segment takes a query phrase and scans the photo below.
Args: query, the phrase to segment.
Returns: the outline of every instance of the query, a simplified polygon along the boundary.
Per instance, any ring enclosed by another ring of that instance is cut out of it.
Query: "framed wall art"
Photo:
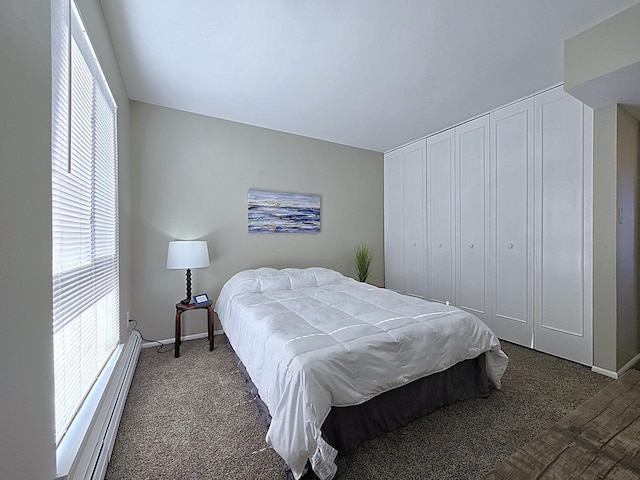
[[[249,189],[248,194],[248,233],[320,233],[320,195],[269,191]]]

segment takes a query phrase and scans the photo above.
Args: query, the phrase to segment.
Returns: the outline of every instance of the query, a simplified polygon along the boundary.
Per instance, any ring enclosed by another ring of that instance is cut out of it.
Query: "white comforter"
[[[300,477],[309,457],[315,472],[323,479],[331,479],[337,470],[334,462],[336,451],[321,439],[321,427],[332,406],[346,406],[360,404],[379,394],[430,374],[442,371],[463,360],[474,358],[485,351],[489,378],[498,387],[509,360],[501,350],[498,340],[488,327],[474,316],[457,308],[402,295],[347,278],[337,272],[321,268],[275,270],[268,268],[239,272],[225,284],[216,304],[216,310],[231,344],[248,371],[272,417],[266,440],[291,468],[296,478]]]

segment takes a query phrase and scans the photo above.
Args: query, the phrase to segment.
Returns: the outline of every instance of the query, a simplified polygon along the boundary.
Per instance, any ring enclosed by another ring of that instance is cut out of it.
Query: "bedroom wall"
[[[613,372],[617,371],[617,336],[616,241],[616,200],[617,177],[616,168],[616,138],[617,106],[613,105],[594,111],[593,214],[593,309],[594,366]]]
[[[594,366],[610,372],[617,372],[640,351],[638,314],[640,296],[638,275],[640,259],[639,220],[640,128],[637,120],[620,105],[612,105],[595,111],[594,128],[594,231],[593,265],[594,269]],[[623,208],[623,223],[618,222],[618,208]]]
[[[2,306],[1,326],[3,343],[0,355],[0,479],[55,479],[55,456],[53,410],[53,385],[51,316],[52,300],[51,271],[51,197],[50,154],[51,136],[50,11],[48,3],[36,0],[9,0],[0,7],[0,131],[0,300]]]
[[[638,223],[640,144],[640,127],[637,119],[619,105],[617,111],[616,147],[617,169],[617,204],[623,211],[623,222],[617,224],[617,300],[618,304],[617,327],[617,368],[619,369],[634,357],[640,350],[638,342],[638,296],[639,290],[638,277],[640,261],[640,227]]]
[[[640,42],[640,31],[637,27],[640,16],[640,4],[637,4],[605,20],[565,41],[565,53],[564,80],[565,88],[569,90],[634,64],[640,61],[640,52],[637,46]]]
[[[566,40],[564,47],[564,89],[595,109],[616,104],[623,104],[636,118],[640,118],[640,85],[637,80],[640,75],[640,51],[637,47],[640,42],[640,30],[637,26],[640,22],[640,3],[629,8]]]
[[[383,154],[132,101],[131,112],[133,200],[133,246],[132,265],[134,316],[145,339],[171,339],[174,335],[175,303],[185,296],[185,271],[165,269],[168,241],[176,239],[204,239],[208,241],[211,263],[209,268],[193,270],[193,293],[205,292],[215,301],[224,282],[240,270],[268,266],[276,268],[322,266],[337,270],[348,276],[356,275],[351,258],[354,245],[365,240],[376,251],[370,282],[383,286]],[[247,234],[247,192],[249,188],[321,194],[321,232],[317,234]],[[206,313],[202,310],[183,314],[183,335],[206,332]]]

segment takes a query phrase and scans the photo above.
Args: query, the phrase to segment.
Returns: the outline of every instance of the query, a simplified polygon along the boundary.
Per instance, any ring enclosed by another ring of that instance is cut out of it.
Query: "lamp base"
[[[191,269],[187,269],[186,272],[186,298],[182,300],[181,301],[182,304],[187,305],[191,303]]]

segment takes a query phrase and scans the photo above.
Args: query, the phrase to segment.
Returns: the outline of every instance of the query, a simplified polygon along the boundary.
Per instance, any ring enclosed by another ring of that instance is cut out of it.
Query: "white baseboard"
[[[96,383],[57,450],[57,478],[71,480],[103,480],[112,450],[131,381],[136,367],[141,345],[141,337],[138,331],[133,331],[124,345],[119,346]]]
[[[628,362],[616,372],[608,370],[595,366],[592,367],[592,371],[612,378],[617,379],[621,376],[634,365],[640,360],[640,353],[638,353]]]
[[[620,376],[623,374],[632,367],[639,361],[640,361],[640,353],[638,353],[617,372],[618,376]]]
[[[172,337],[172,338],[155,341],[148,341],[142,344],[142,348],[158,347],[158,342],[160,342],[163,344],[174,344],[176,339]],[[202,338],[206,338],[209,334],[205,332],[201,333],[184,336],[181,337],[182,341],[197,339]],[[224,334],[224,330],[216,330],[213,332],[214,336]]]
[[[593,367],[592,365],[592,371],[599,374],[612,378],[616,379],[619,377],[618,376],[617,372],[616,372],[598,367],[594,365]]]

